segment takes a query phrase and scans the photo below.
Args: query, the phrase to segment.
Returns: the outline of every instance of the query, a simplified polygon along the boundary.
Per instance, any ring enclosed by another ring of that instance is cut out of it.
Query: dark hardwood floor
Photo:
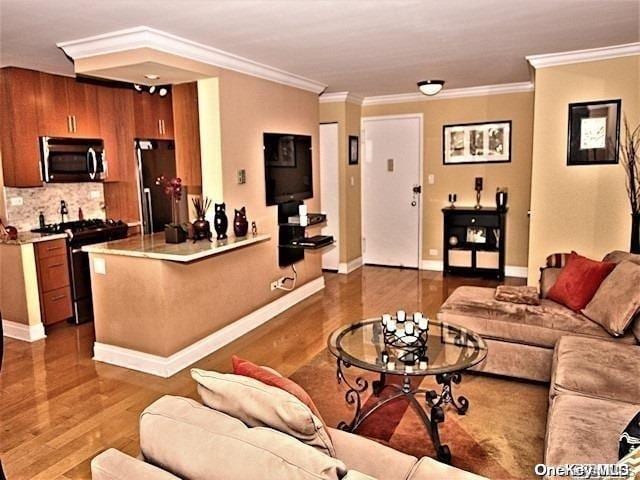
[[[106,448],[114,447],[133,455],[138,454],[138,415],[150,403],[164,394],[182,395],[197,398],[195,385],[186,369],[167,379],[92,361],[93,324],[79,326],[63,325],[50,331],[46,340],[30,344],[5,338],[5,360],[0,377],[0,456],[8,479],[90,479],[89,461]],[[236,354],[260,364],[268,365],[288,376],[324,349],[330,332],[341,325],[402,308],[409,312],[420,310],[433,317],[444,299],[459,285],[495,286],[497,281],[446,276],[433,272],[375,267],[364,267],[347,276],[326,272],[326,289],[318,293],[234,342],[196,363],[196,367],[229,372],[231,354]],[[522,279],[507,279],[505,283],[524,284]]]

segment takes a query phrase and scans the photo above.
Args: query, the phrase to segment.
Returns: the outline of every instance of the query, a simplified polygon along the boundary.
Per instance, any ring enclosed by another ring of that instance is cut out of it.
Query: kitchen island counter
[[[166,243],[164,233],[160,232],[152,235],[137,235],[121,240],[92,245],[83,247],[83,251],[94,254],[126,256],[186,263],[257,243],[266,241],[270,239],[270,235],[265,234],[251,235],[239,238],[231,237],[223,241],[212,240],[212,242],[201,240],[195,242],[191,240],[178,244]]]

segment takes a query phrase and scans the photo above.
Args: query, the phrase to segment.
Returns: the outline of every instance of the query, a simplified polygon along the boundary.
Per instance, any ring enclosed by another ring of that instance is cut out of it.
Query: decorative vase
[[[227,237],[226,233],[228,226],[228,220],[226,214],[226,207],[225,203],[217,204],[216,202],[215,206],[214,227],[217,234],[217,240],[225,240]]]
[[[636,254],[640,253],[640,213],[633,213],[632,216],[632,226],[631,239],[630,252]]]
[[[203,216],[199,216],[197,220],[193,222],[193,236],[194,240],[209,239],[211,238],[210,224]]]
[[[187,234],[181,225],[169,224],[165,226],[165,239],[166,243],[176,244],[185,242],[187,238]]]
[[[235,208],[234,225],[233,223],[234,235],[237,237],[246,237],[248,230],[248,223],[246,215],[246,210],[244,206],[239,210]]]

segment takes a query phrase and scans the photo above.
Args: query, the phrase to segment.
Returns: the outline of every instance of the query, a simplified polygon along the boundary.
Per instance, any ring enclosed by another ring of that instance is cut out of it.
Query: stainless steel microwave
[[[91,139],[48,137],[40,137],[41,157],[41,171],[44,182],[53,183],[76,182],[103,182],[107,173],[107,164],[105,159],[104,144],[102,139]]]

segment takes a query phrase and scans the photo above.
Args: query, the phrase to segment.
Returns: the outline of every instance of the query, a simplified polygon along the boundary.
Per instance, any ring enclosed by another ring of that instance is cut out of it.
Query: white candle
[[[406,365],[405,368],[406,373],[410,373],[409,374],[413,372],[413,366],[409,365]]]
[[[415,312],[413,315],[413,319],[416,324],[419,324],[420,320],[422,320],[423,316],[424,315],[420,312]]]
[[[429,330],[428,329],[428,318],[424,317],[420,319],[419,324],[419,329],[423,331]]]
[[[388,362],[387,365],[387,369],[390,370],[395,370],[395,362]]]
[[[427,361],[422,360],[422,361],[419,362],[419,368],[422,370],[426,370],[427,368]]]
[[[397,313],[397,318],[399,322],[404,322],[406,318],[406,312],[403,310],[398,310]]]
[[[389,319],[387,323],[387,331],[390,332],[394,332],[396,329],[396,321],[393,319]]]
[[[405,325],[405,331],[407,335],[413,335],[414,331],[414,324],[412,321],[408,321]]]
[[[391,315],[389,314],[383,314],[382,317],[382,323],[383,325],[387,325],[390,319],[391,319]]]
[[[388,352],[382,352],[381,357],[382,363],[385,364],[388,362],[389,357],[387,353]]]

